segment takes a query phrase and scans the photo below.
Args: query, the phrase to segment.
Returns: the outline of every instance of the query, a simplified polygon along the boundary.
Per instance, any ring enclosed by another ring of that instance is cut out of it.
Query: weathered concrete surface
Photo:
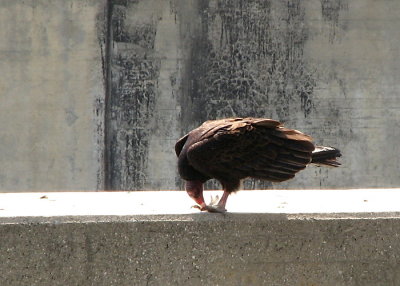
[[[278,285],[303,286],[307,285],[348,286],[400,286],[400,207],[391,201],[398,201],[400,190],[386,190],[299,191],[297,200],[285,201],[293,197],[293,191],[285,191],[243,192],[232,197],[232,210],[237,211],[251,209],[248,204],[236,209],[236,202],[248,203],[253,199],[268,199],[263,210],[259,209],[256,213],[229,213],[225,215],[201,213],[188,209],[189,200],[184,192],[96,193],[61,193],[1,194],[0,201],[0,254],[0,285],[205,285]],[[323,209],[328,203],[337,207],[338,214],[327,213]],[[381,213],[378,205],[389,205],[390,212]],[[158,210],[153,210],[151,199],[158,196],[159,201],[152,201],[158,206]],[[185,204],[186,211],[180,213],[181,203]],[[171,204],[175,204],[178,211],[173,214]],[[310,210],[323,210],[314,214],[306,213]],[[286,211],[295,210],[294,206],[300,207],[295,214]],[[351,215],[342,212],[356,210]],[[127,206],[130,202],[132,207],[129,213]],[[105,206],[102,213],[98,205]],[[335,203],[342,201],[346,206]],[[70,216],[66,211],[70,207]],[[165,198],[172,197],[173,201]]]
[[[245,188],[331,188],[394,187],[400,184],[398,173],[400,167],[399,148],[400,105],[399,99],[400,20],[398,16],[400,2],[391,0],[308,0],[304,1],[258,0],[245,1],[237,0],[108,0],[2,0],[0,4],[0,103],[0,187],[1,191],[78,190],[113,189],[118,190],[179,189],[182,182],[178,177],[175,166],[174,142],[182,135],[205,120],[228,116],[265,116],[283,121],[286,125],[303,131],[313,136],[317,143],[336,146],[343,152],[343,167],[339,169],[310,168],[300,173],[294,180],[278,185],[250,180],[244,183]],[[218,184],[212,183],[207,188],[216,188]]]
[[[102,170],[103,123],[104,117],[102,103],[104,96],[101,49],[98,38],[99,28],[99,15],[103,12],[105,1],[92,0],[66,1],[62,0],[40,1],[33,0],[23,1],[6,0],[0,2],[0,91],[0,189],[4,191],[67,190],[95,190],[102,187]]]
[[[400,9],[400,2],[389,0],[334,0],[280,1],[266,0],[244,1],[237,0],[183,1],[113,1],[111,72],[113,100],[106,111],[112,122],[107,130],[110,143],[106,145],[109,153],[108,184],[112,189],[177,189],[180,185],[174,166],[173,144],[179,137],[205,120],[229,116],[265,116],[284,121],[287,126],[301,130],[312,135],[317,143],[336,146],[342,150],[344,167],[336,170],[311,168],[303,172],[295,179],[277,186],[257,181],[245,181],[245,188],[317,188],[392,187],[399,186],[400,178],[397,173],[400,163],[398,146],[400,118],[397,96],[399,92],[400,20],[397,13]],[[217,188],[217,184],[209,184],[208,188]],[[389,150],[382,145],[394,147]]]
[[[172,2],[159,0],[149,1],[112,1],[112,9],[110,41],[112,48],[110,53],[111,87],[109,103],[106,110],[106,118],[108,127],[106,131],[107,160],[105,165],[106,177],[106,188],[119,190],[168,189],[175,188],[176,184],[175,156],[171,148],[180,132],[181,123],[179,119],[180,109],[177,102],[180,95],[181,81],[185,74],[183,57],[180,47],[182,42],[179,23],[173,10]]]

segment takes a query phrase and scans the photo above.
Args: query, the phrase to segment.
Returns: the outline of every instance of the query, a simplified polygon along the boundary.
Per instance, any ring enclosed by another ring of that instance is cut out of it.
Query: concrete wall
[[[319,1],[174,1],[116,1],[112,15],[111,58],[112,100],[106,111],[111,122],[108,131],[108,186],[118,189],[173,189],[180,185],[173,167],[176,159],[172,149],[176,139],[205,120],[229,116],[264,116],[282,120],[288,125],[311,134],[318,143],[336,146],[343,150],[343,167],[335,170],[311,168],[278,188],[328,188],[397,186],[400,182],[397,171],[399,167],[398,148],[400,116],[397,95],[399,89],[398,72],[400,24],[397,14],[400,4],[394,1],[349,1],[341,0]],[[248,181],[244,188],[265,188],[275,187],[268,183]],[[219,185],[209,184],[210,189]],[[383,144],[394,148],[382,148]]]
[[[317,143],[337,146],[343,153],[343,168],[333,170],[311,168],[278,188],[327,188],[388,187],[399,186],[400,180],[397,171],[400,166],[398,141],[400,120],[397,94],[399,90],[400,22],[397,13],[400,8],[400,2],[388,0],[337,0],[277,1],[201,0],[101,1],[34,1],[0,1],[1,42],[0,47],[1,66],[0,145],[0,189],[17,191],[47,189],[59,190],[114,189],[174,189],[182,186],[175,169],[174,141],[204,120],[228,116],[265,116],[283,121],[286,125],[310,133]],[[275,188],[268,183],[247,181],[245,188]]]
[[[201,214],[197,215],[153,217],[111,217],[21,218],[19,222],[5,219],[0,219],[0,257],[2,261],[0,265],[2,285],[38,285],[43,286],[72,285],[233,285],[304,286],[308,285],[331,286],[391,286],[400,285],[399,238],[400,220],[395,218],[376,217],[372,219],[338,217],[319,219],[315,217],[295,218],[290,216],[265,214],[260,216],[239,214],[226,216]]]
[[[104,1],[92,0],[66,1],[62,0],[40,1],[34,0],[26,1],[0,0],[0,91],[0,189],[6,191],[67,190],[93,190],[101,187],[102,165],[101,159],[103,146],[101,103],[104,99],[101,49],[98,38],[97,16],[104,8]]]

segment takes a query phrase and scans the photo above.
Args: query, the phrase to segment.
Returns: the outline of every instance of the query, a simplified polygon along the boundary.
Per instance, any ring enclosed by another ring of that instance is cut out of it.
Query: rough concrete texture
[[[41,1],[33,0],[23,1],[6,0],[0,2],[0,58],[1,64],[0,75],[0,189],[4,191],[65,190],[83,189],[94,190],[101,187],[102,167],[101,157],[102,153],[102,120],[101,107],[104,96],[101,53],[98,38],[97,15],[103,11],[105,1],[91,0],[67,1],[61,0]]]
[[[176,158],[172,150],[176,139],[205,120],[229,116],[265,116],[283,121],[286,125],[311,134],[317,143],[336,146],[342,150],[344,167],[336,170],[311,168],[303,172],[295,179],[275,187],[268,182],[246,181],[245,188],[330,188],[399,186],[400,178],[397,173],[400,163],[397,156],[399,135],[396,131],[400,123],[397,95],[399,91],[399,55],[400,23],[397,12],[400,8],[400,2],[388,0],[381,1],[367,0],[250,1],[231,0],[189,1],[113,1],[110,43],[113,47],[110,62],[112,87],[110,92],[112,99],[106,109],[110,123],[107,133],[108,143],[106,147],[108,153],[106,185],[113,189],[176,189],[181,183],[174,168]],[[217,188],[218,184],[210,183],[208,188]],[[381,145],[394,146],[390,151]]]
[[[138,190],[178,189],[182,183],[176,172],[173,145],[179,137],[205,120],[228,116],[265,116],[283,121],[287,126],[301,130],[313,136],[317,143],[336,146],[343,151],[343,167],[335,170],[311,168],[299,174],[296,179],[277,186],[253,180],[245,181],[244,188],[331,188],[390,187],[399,186],[400,179],[396,171],[400,168],[399,149],[399,84],[400,35],[399,0],[309,0],[305,1],[255,0],[250,1],[232,0],[108,0],[63,0],[41,1],[4,0],[0,2],[1,67],[0,144],[0,189],[8,191],[47,190],[92,190],[97,189]],[[210,183],[207,188],[216,188],[218,184]]]
[[[232,215],[215,219],[215,215],[191,215],[182,220],[170,217],[163,220],[125,217],[112,221],[107,217],[96,223],[97,217],[77,221],[75,217],[64,221],[37,220],[23,224],[6,223],[0,225],[3,234],[0,238],[1,278],[2,285],[119,285],[280,285],[379,286],[400,285],[399,243],[400,223],[398,218],[324,220],[308,219],[288,220],[284,217],[265,216],[255,219],[251,216],[243,216],[237,219]]]
[[[225,214],[200,213],[190,207],[190,201],[185,192],[38,193],[0,194],[0,285],[52,285],[195,285],[342,286],[395,286],[400,285],[400,207],[394,203],[400,195],[398,188],[393,190],[307,191],[298,190],[297,199],[294,190],[241,192],[232,197],[231,206],[232,212]],[[257,210],[251,213],[251,201]],[[264,208],[257,201],[265,201]],[[380,212],[388,205],[388,212]]]
[[[100,217],[22,218],[23,223],[10,222],[2,219],[0,240],[1,276],[0,281],[2,285],[119,285],[260,285],[295,286],[316,285],[338,286],[342,285],[373,286],[400,286],[400,247],[399,243],[400,221],[398,213],[395,217],[377,217],[373,219],[340,217],[333,219],[321,219],[311,216],[304,218],[289,218],[284,215],[262,215],[230,214],[223,216],[216,214],[195,214],[182,216],[144,217]]]

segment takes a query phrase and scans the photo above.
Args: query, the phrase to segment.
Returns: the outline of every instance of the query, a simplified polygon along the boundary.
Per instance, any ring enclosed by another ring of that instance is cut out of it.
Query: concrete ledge
[[[51,193],[0,194],[0,260],[0,285],[372,285],[400,285],[400,222],[399,189],[379,189],[381,190],[259,191],[240,192],[232,197],[228,207],[231,212],[225,215],[202,213],[190,208],[191,202],[184,192]]]

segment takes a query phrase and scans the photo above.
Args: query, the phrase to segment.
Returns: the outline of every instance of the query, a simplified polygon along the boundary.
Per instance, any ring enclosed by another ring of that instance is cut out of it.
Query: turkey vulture
[[[286,128],[279,122],[271,119],[261,118],[228,118],[224,119],[207,121],[178,140],[175,146],[175,151],[178,158],[178,170],[181,177],[186,181],[185,188],[190,197],[198,204],[197,208],[203,211],[216,212],[226,212],[225,207],[229,194],[238,190],[241,180],[248,177],[276,182],[281,182],[293,178],[297,172],[306,168],[308,164],[322,165],[336,167],[341,164],[335,160],[341,156],[340,151],[334,147],[315,146],[312,142],[312,138],[296,130]],[[219,202],[215,205],[206,205],[203,196],[203,185],[208,179],[216,178],[222,185],[224,192]]]

